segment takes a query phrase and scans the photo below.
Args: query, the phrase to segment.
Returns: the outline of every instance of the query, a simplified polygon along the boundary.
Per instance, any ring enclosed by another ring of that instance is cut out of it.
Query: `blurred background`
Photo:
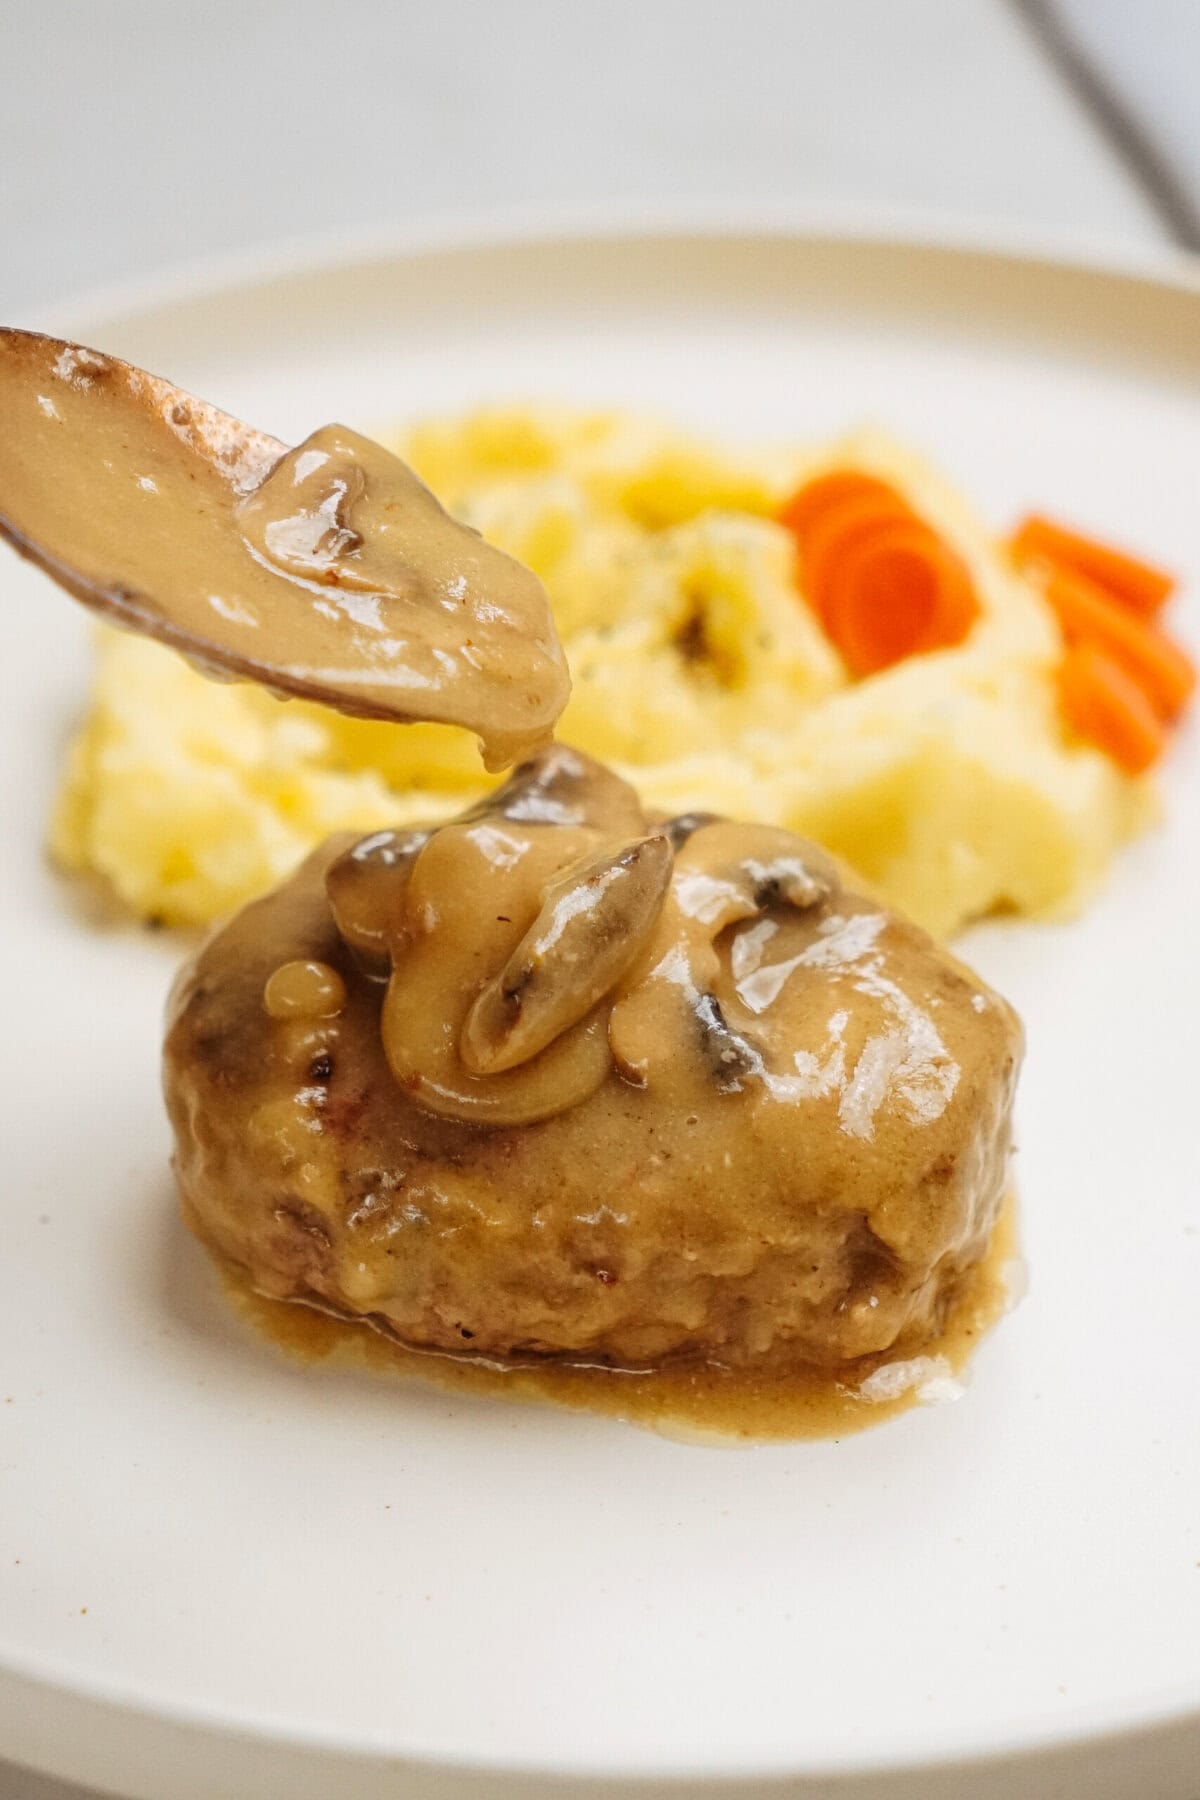
[[[11,0],[4,13],[0,134],[0,316],[29,325],[61,298],[214,255],[325,232],[404,227],[433,215],[680,209],[781,205],[877,215],[885,210],[1111,242],[1200,241],[1200,123],[1191,82],[1200,61],[1200,0],[654,0],[144,0]]]
[[[1030,237],[1055,245],[1200,248],[1200,119],[1193,88],[1200,61],[1200,0],[422,0],[7,0],[0,37],[0,318],[36,326],[76,295],[112,284],[136,284],[178,266],[324,234],[418,230],[428,219],[657,215],[708,208],[730,217],[769,207]],[[0,1800],[72,1800],[80,1792],[0,1764]]]

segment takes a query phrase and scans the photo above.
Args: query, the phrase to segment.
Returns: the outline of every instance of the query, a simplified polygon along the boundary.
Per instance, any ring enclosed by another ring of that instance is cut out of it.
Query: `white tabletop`
[[[0,110],[0,318],[36,326],[40,310],[90,287],[151,274],[170,264],[298,234],[509,207],[777,201],[935,212],[1092,238],[1162,242],[1162,220],[1016,11],[1001,0],[676,0],[439,0],[436,6],[404,0],[137,0],[44,0],[10,10],[4,26],[4,103]],[[82,1800],[80,1790],[0,1764],[0,1800]]]

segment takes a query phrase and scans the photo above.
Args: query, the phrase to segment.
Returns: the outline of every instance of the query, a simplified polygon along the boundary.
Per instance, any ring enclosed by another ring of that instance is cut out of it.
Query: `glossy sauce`
[[[329,847],[205,946],[176,987],[165,1052],[184,1210],[202,1237],[277,1298],[244,1304],[311,1357],[340,1351],[465,1388],[601,1410],[673,1433],[732,1439],[837,1435],[913,1403],[912,1371],[943,1384],[1002,1304],[1007,1232],[995,1229],[1006,1178],[1020,1026],[1003,1002],[922,933],[848,884],[823,850],[784,831],[700,815],[654,821],[621,778],[549,739],[570,686],[544,592],[534,576],[454,520],[400,459],[342,425],[325,426],[294,450],[127,364],[61,341],[0,330],[0,531],[83,601],[210,667],[374,718],[453,722],[477,733],[492,769],[527,758],[508,785],[442,827]]]
[[[1011,1099],[1020,1052],[1020,1026],[1003,1002],[923,933],[854,889],[820,849],[786,833],[707,817],[651,820],[619,777],[560,745],[544,752],[478,807],[442,826],[334,843],[208,942],[177,987],[168,1031],[166,1093],[176,1131],[176,1174],[201,1236],[254,1275],[259,1291],[372,1320],[418,1351],[469,1353],[488,1362],[573,1366],[572,1381],[632,1392],[650,1369],[716,1407],[714,1365],[812,1391],[811,1368],[863,1370],[862,1357],[912,1358],[938,1333],[950,1301],[986,1254],[1008,1179]]]
[[[865,1398],[858,1389],[878,1371],[913,1359],[887,1353],[861,1358],[836,1373],[810,1366],[763,1374],[681,1362],[652,1372],[626,1372],[556,1363],[496,1365],[465,1356],[413,1351],[399,1343],[380,1322],[345,1318],[305,1303],[280,1301],[257,1293],[245,1272],[219,1256],[215,1258],[229,1301],[249,1326],[291,1357],[390,1379],[429,1381],[448,1392],[526,1403],[555,1404],[610,1416],[669,1437],[729,1446],[784,1440],[835,1438],[871,1427],[921,1404],[923,1379],[937,1384],[926,1397],[951,1399],[981,1338],[1020,1298],[1024,1272],[1018,1245],[1016,1200],[1010,1196],[997,1223],[985,1258],[968,1273],[949,1304],[941,1332],[912,1355],[940,1360],[893,1397]]]
[[[295,960],[279,965],[264,986],[263,1003],[268,1016],[277,1020],[301,1019],[306,1020],[336,1017],[344,1007],[346,996],[345,985],[338,971],[327,964],[310,960]]]
[[[0,329],[0,532],[77,598],[133,629],[171,644],[213,674],[242,677],[370,718],[454,722],[479,735],[489,768],[504,768],[548,740],[570,689],[545,590],[533,574],[452,517],[401,459],[346,426],[325,426],[294,449],[119,359],[33,333]]]

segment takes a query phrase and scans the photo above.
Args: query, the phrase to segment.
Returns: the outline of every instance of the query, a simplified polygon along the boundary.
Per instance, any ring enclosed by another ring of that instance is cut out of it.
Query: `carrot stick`
[[[1157,614],[1176,586],[1175,578],[1165,571],[1106,544],[1070,530],[1040,515],[1026,516],[1010,540],[1010,550],[1020,565],[1043,560],[1087,577],[1138,615],[1149,618]]]
[[[1060,707],[1064,718],[1078,734],[1104,752],[1129,775],[1143,774],[1163,755],[1167,732],[1143,688],[1126,667],[1094,642],[1083,641],[1067,649],[1059,673]]]
[[[1180,715],[1196,687],[1197,671],[1187,655],[1171,638],[1147,620],[1135,616],[1091,580],[1064,567],[1051,568],[1045,579],[1044,595],[1057,616],[1069,644],[1087,641],[1106,651],[1141,686],[1162,720],[1171,721]]]

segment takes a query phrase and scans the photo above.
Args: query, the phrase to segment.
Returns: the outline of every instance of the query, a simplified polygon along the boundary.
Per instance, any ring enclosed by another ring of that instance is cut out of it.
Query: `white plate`
[[[1125,855],[1087,919],[1063,928],[998,923],[973,935],[969,953],[1024,1011],[1031,1045],[1020,1107],[1020,1181],[1032,1293],[981,1350],[967,1397],[844,1441],[721,1452],[681,1446],[598,1417],[464,1399],[289,1363],[236,1324],[174,1213],[156,1076],[160,1006],[177,945],[84,920],[38,850],[64,733],[85,692],[87,624],[47,582],[6,559],[0,763],[6,811],[0,914],[5,1191],[0,1294],[0,1745],[25,1762],[154,1800],[511,1795],[660,1791],[745,1794],[789,1776],[788,1792],[901,1797],[972,1794],[1184,1795],[1200,1761],[1200,1205],[1196,1155],[1197,780],[1195,734],[1176,751],[1166,780],[1168,823]],[[295,266],[68,323],[290,440],[332,415],[369,427],[412,413],[528,394],[657,408],[718,434],[812,437],[870,415],[926,447],[999,525],[1032,501],[1108,530],[1200,578],[1200,293],[1186,270],[1141,276],[938,246],[720,230],[370,251],[328,267]]]

